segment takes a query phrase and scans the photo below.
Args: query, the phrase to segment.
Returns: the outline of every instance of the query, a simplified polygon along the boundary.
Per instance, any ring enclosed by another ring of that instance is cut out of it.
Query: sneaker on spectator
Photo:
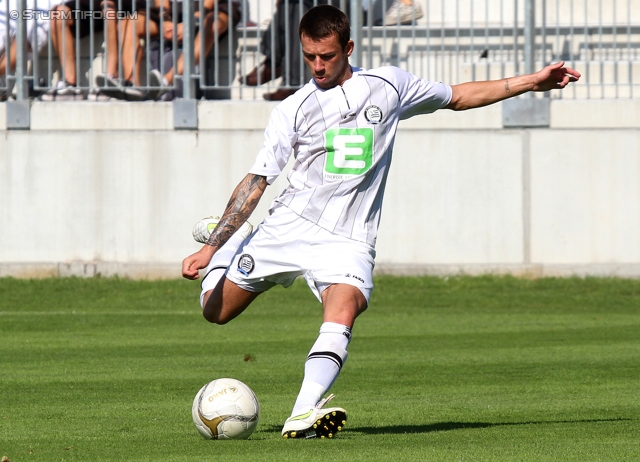
[[[86,98],[82,90],[73,85],[72,85],[65,81],[59,80],[55,87],[47,91],[39,97],[44,101],[65,101],[82,100]]]
[[[8,93],[6,77],[2,76],[1,78],[0,76],[0,87],[5,87],[0,89],[0,101],[6,101],[8,98]]]
[[[141,89],[128,80],[118,79],[108,74],[98,74],[95,78],[95,83],[99,88],[102,95],[109,98],[130,101],[158,100],[167,90],[155,87],[169,86],[158,70],[153,69],[150,73],[148,81],[148,86],[153,88],[147,91]]]
[[[109,74],[97,74],[94,79],[96,86],[101,87],[117,87],[121,86],[120,80],[114,77]]]
[[[403,25],[412,23],[413,19],[417,20],[423,17],[424,14],[421,5],[418,0],[413,0],[410,5],[404,3],[399,0],[394,0],[394,3],[389,8],[385,16],[384,23],[386,25],[395,25],[399,24]]]
[[[143,101],[145,98],[145,92],[138,87],[134,87],[133,83],[128,80],[124,80],[116,79],[105,74],[96,76],[95,82],[103,96],[115,99],[129,101]]]
[[[147,92],[145,99],[155,101],[160,100],[163,95],[167,92],[167,88],[161,88],[164,87],[168,87],[170,86],[168,82],[162,75],[158,70],[154,69],[150,71],[148,81],[148,85],[150,88]]]
[[[128,101],[142,101],[146,99],[146,92],[140,88],[134,85],[131,81],[125,80],[123,83],[123,89],[124,99]]]
[[[115,99],[103,93],[100,88],[92,88],[89,92],[87,99],[91,101],[110,101]]]
[[[114,77],[109,74],[97,74],[94,79],[95,84],[98,88],[98,91],[102,97],[109,98],[109,100],[113,100],[117,99],[124,100],[125,98],[122,90],[123,84],[122,79]]]

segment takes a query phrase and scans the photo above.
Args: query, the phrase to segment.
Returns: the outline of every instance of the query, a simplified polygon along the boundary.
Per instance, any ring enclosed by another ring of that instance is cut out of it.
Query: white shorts
[[[362,292],[368,303],[373,289],[373,274],[375,249],[367,243],[352,240],[342,236],[336,235],[301,217],[282,205],[263,221],[252,235],[243,242],[225,274],[227,278],[243,289],[253,292],[263,292],[278,284],[288,288],[298,276],[303,276],[315,296],[320,302],[322,292],[329,286],[337,283],[348,284],[357,288]],[[215,287],[206,288],[203,280],[203,291],[211,290]]]

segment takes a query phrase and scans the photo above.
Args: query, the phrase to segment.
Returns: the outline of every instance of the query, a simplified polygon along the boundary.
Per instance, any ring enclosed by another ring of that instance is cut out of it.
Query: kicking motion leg
[[[213,256],[205,269],[205,273],[202,282],[201,304],[204,317],[210,322],[218,324],[225,324],[237,316],[258,296],[260,292],[250,292],[240,288],[234,283],[223,277],[228,267],[231,263],[236,253],[245,240],[254,231],[251,223],[245,222]],[[200,221],[194,226],[193,237],[197,242],[205,243],[218,224],[219,218],[209,217]]]

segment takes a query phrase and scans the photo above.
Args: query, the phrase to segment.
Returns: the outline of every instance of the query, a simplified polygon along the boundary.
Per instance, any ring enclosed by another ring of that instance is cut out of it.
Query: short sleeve
[[[421,114],[427,114],[443,108],[451,101],[452,95],[452,90],[450,86],[440,82],[431,82],[418,77],[408,72],[395,68],[394,75],[400,99],[400,119],[406,119]]]
[[[293,122],[278,105],[272,112],[265,132],[263,145],[256,158],[255,162],[249,171],[249,173],[266,177],[268,184],[272,184],[282,172],[286,165],[292,153],[293,146],[295,142],[295,133],[293,129]]]

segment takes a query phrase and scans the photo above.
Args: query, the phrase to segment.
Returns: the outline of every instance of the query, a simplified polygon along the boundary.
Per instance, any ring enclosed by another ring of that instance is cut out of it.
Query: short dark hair
[[[299,35],[300,39],[304,35],[315,41],[327,38],[334,34],[337,35],[340,45],[344,49],[347,45],[350,39],[350,24],[347,15],[337,8],[331,5],[324,4],[312,8],[303,15],[299,25]]]

